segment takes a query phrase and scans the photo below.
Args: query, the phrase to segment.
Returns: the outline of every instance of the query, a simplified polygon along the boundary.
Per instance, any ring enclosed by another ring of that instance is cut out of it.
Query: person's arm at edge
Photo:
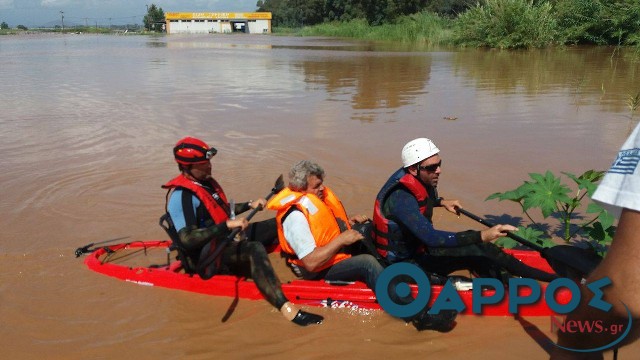
[[[638,266],[640,255],[640,212],[624,208],[621,214],[617,229],[610,249],[600,265],[588,276],[587,283],[607,277],[612,280],[612,285],[604,289],[605,301],[613,305],[611,312],[605,312],[599,311],[587,305],[593,295],[586,287],[582,287],[582,300],[579,307],[567,316],[567,320],[598,320],[611,321],[617,324],[626,323],[627,319],[626,309],[622,306],[622,302],[628,306],[633,318],[633,331],[624,339],[623,344],[631,343],[638,338],[640,330],[637,321],[640,317],[640,280]],[[611,334],[600,334],[581,333],[571,334],[558,332],[558,345],[570,348],[577,348],[596,341],[601,341],[605,342],[614,340]],[[580,359],[601,358],[601,353],[584,353],[568,351],[556,348],[552,354],[551,359],[557,360],[564,359]],[[607,335],[612,338],[606,340]]]

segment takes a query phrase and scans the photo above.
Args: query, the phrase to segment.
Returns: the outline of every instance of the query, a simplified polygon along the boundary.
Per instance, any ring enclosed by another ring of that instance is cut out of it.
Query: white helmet
[[[405,168],[420,162],[436,154],[440,151],[436,146],[430,139],[424,138],[418,138],[409,142],[403,147],[402,152],[402,161]]]

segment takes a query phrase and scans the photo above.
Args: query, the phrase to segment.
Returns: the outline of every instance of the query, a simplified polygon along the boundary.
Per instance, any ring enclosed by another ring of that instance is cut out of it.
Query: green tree
[[[2,22],[0,25],[0,29],[9,29],[9,26],[6,22]]]
[[[25,31],[29,29],[25,26],[23,25],[19,25],[18,24],[17,29],[24,30],[25,30]]]
[[[362,19],[366,18],[365,13],[359,1],[345,0],[327,0],[325,3],[325,12],[324,16],[327,21],[349,21],[355,19]]]
[[[454,17],[479,3],[483,3],[483,0],[433,0],[428,2],[426,6],[426,10],[445,16],[450,17]]]
[[[326,21],[348,21],[353,19],[362,18],[366,19],[369,24],[374,25],[394,22],[399,16],[417,13],[425,9],[429,1],[425,0],[259,0],[256,5],[259,11],[268,11],[273,13],[273,26],[286,26],[297,27],[307,25],[314,25]]]
[[[394,23],[400,16],[418,13],[426,8],[429,2],[428,0],[356,0],[352,3],[364,11],[366,19],[370,25],[378,25],[386,23]]]
[[[423,11],[431,1],[423,0],[394,0],[392,1],[382,1],[382,3],[386,3],[386,15],[383,22],[395,22],[398,18],[402,16],[414,14]]]
[[[295,27],[299,27],[307,25],[315,25],[323,22],[325,18],[325,0],[259,0],[256,5],[258,8],[257,12],[272,12],[274,26]]]
[[[145,29],[157,32],[161,32],[162,28],[161,24],[165,22],[165,16],[163,10],[159,7],[152,3],[148,8],[147,14],[144,17],[143,22],[144,20]]]

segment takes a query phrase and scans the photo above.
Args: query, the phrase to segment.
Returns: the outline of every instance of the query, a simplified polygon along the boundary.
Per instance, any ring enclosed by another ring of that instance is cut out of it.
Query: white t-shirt
[[[317,247],[308,222],[306,218],[302,212],[298,210],[294,210],[286,217],[283,223],[283,229],[284,235],[287,241],[296,254],[299,259],[303,258],[313,251]]]
[[[640,172],[637,167],[640,161],[640,124],[638,124],[631,135],[622,146],[615,160],[599,185],[592,197],[592,199],[598,202],[615,216],[619,218],[622,208],[628,208],[633,210],[640,211]]]

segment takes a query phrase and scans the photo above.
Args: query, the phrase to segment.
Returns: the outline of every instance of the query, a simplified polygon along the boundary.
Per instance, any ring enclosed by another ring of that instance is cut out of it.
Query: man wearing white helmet
[[[455,214],[457,206],[461,208],[459,200],[445,200],[438,196],[437,189],[442,163],[438,147],[428,138],[418,138],[407,143],[402,150],[403,167],[391,175],[378,194],[375,202],[372,235],[379,253],[390,264],[403,261],[412,261],[421,266],[424,270],[444,276],[461,269],[469,269],[484,277],[501,277],[503,271],[519,276],[532,278],[548,282],[555,279],[555,275],[527,266],[513,257],[502,252],[492,241],[507,235],[505,231],[513,231],[517,229],[510,225],[499,225],[480,231],[471,230],[457,233],[437,230],[432,226],[433,207],[442,207]]]

